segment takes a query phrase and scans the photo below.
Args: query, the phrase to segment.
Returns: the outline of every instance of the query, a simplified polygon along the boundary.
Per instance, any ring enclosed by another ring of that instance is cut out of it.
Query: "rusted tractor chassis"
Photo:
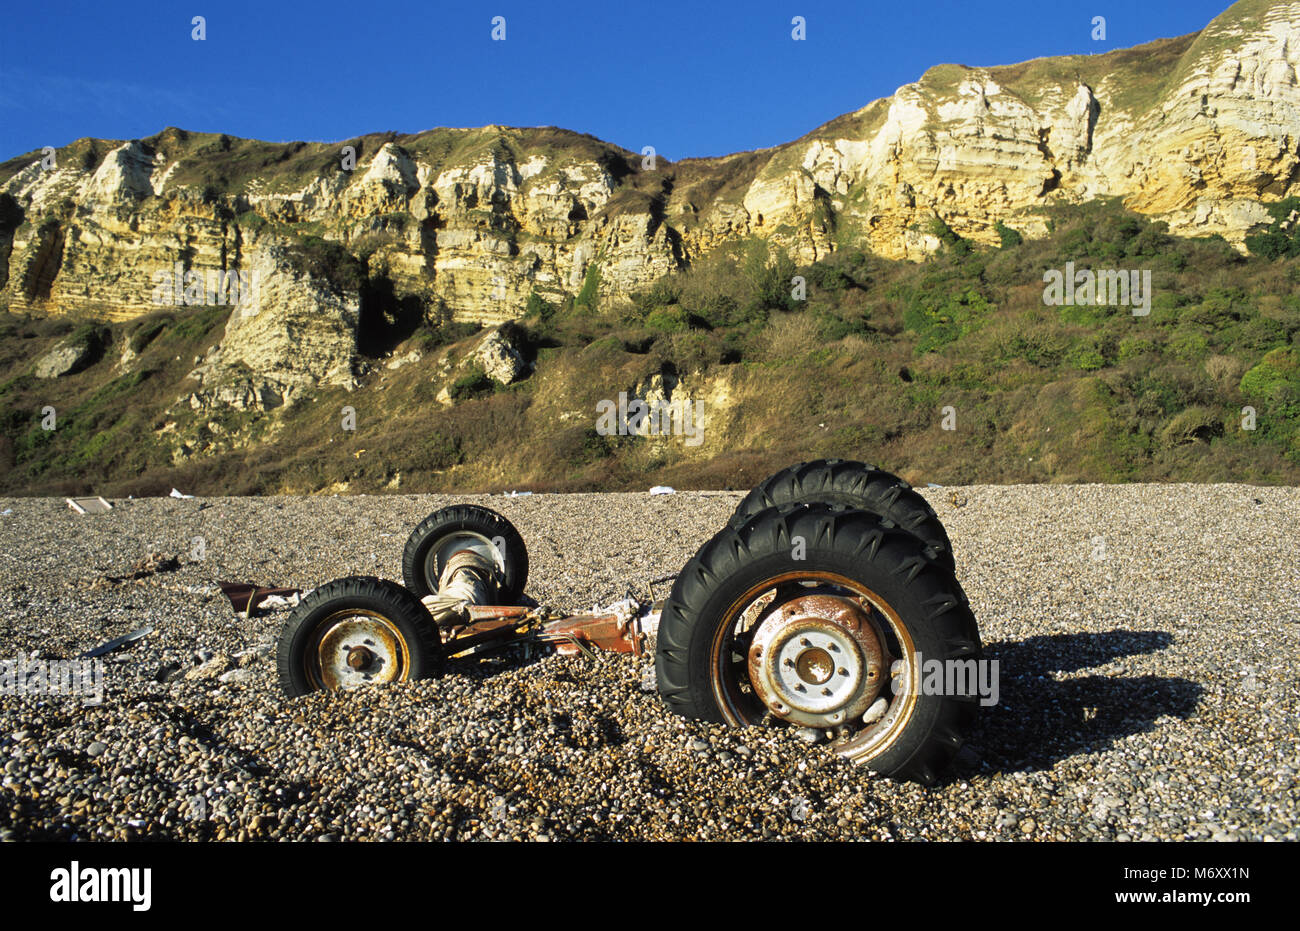
[[[740,726],[797,726],[826,731],[836,752],[884,774],[931,783],[958,750],[978,708],[976,696],[921,688],[921,661],[964,662],[979,658],[981,639],[967,600],[956,578],[949,539],[931,506],[901,479],[862,463],[824,459],[787,468],[763,481],[740,503],[730,521],[685,564],[662,603],[629,598],[598,615],[557,616],[523,598],[528,570],[528,552],[518,532],[504,517],[486,508],[465,504],[439,510],[416,527],[404,548],[404,585],[372,577],[349,577],[328,583],[307,595],[291,614],[280,636],[277,659],[280,682],[290,696],[415,679],[503,650],[584,653],[603,649],[642,655],[654,636],[657,690],[669,710],[687,717]]]

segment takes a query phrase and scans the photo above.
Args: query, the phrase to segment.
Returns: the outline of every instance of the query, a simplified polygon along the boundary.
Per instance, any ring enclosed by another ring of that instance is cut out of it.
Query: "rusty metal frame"
[[[604,651],[628,653],[638,656],[644,655],[646,634],[640,631],[636,617],[623,617],[617,614],[600,615],[579,615],[556,620],[548,623],[542,627],[541,639],[557,643],[557,651],[562,655],[573,655],[579,652],[590,653],[585,647],[593,647]]]
[[[236,613],[252,613],[266,599],[273,596],[290,597],[295,594],[302,595],[302,589],[287,587],[265,587],[244,583],[219,581],[218,584],[222,592],[230,601]]]
[[[467,610],[469,623],[453,627],[444,633],[444,649],[448,657],[483,654],[504,647],[530,642],[554,645],[558,654],[594,656],[594,650],[645,655],[647,634],[640,629],[639,618],[615,614],[583,615],[549,618],[545,611],[517,606],[468,605]]]

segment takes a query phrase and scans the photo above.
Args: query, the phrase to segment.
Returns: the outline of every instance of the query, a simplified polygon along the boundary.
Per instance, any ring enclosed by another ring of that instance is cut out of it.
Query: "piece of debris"
[[[192,495],[183,493],[173,487],[168,497],[179,499],[191,499],[195,497]]]
[[[275,607],[296,606],[302,594],[302,590],[297,588],[271,587],[262,587],[250,584],[219,581],[218,585],[231,603],[236,614],[251,614],[260,604],[274,598],[279,600],[270,603]]]
[[[112,505],[105,499],[99,496],[64,498],[73,511],[79,514],[93,514],[104,513],[112,509]]]
[[[217,677],[228,669],[230,664],[230,659],[225,653],[218,653],[210,659],[190,670],[185,676],[185,680],[199,680]]]
[[[300,593],[294,593],[287,596],[272,594],[260,599],[259,607],[271,609],[276,608],[292,608],[297,606],[301,598]]]
[[[0,511],[0,516],[10,516],[13,512],[13,508],[8,508],[1,512]]]
[[[669,486],[654,486],[649,491],[649,495],[665,495],[676,494],[675,489]]]
[[[514,498],[515,497],[520,497],[531,496],[535,493],[531,491],[512,491],[505,493],[505,496]]]
[[[597,604],[593,604],[591,615],[616,615],[622,620],[627,620],[639,614],[642,606],[636,599],[629,597],[613,602],[603,608]]]
[[[679,573],[672,573],[657,578],[648,580],[646,583],[650,594],[651,600],[656,606],[660,602],[655,591],[655,586],[667,582],[675,580]]]
[[[948,500],[950,504],[956,507],[964,507],[967,503],[968,500],[966,496],[955,491],[950,493]]]
[[[175,571],[180,568],[180,562],[178,557],[170,555],[165,555],[159,552],[150,552],[144,558],[133,565],[131,578],[136,579],[159,573]]]
[[[90,650],[81,653],[77,658],[95,658],[114,651],[128,644],[143,638],[154,631],[154,626],[140,629],[106,642]]]
[[[175,571],[180,568],[180,562],[178,557],[165,555],[157,552],[150,552],[146,557],[138,561],[133,565],[129,574],[122,576],[105,575],[91,583],[91,588],[104,588],[130,581],[138,582],[156,574]]]

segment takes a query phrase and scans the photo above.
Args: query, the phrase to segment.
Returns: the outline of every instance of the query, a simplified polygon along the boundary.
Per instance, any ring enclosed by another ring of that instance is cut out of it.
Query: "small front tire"
[[[293,611],[281,631],[277,646],[277,673],[282,688],[291,698],[313,692],[413,680],[435,675],[442,668],[443,644],[430,615],[418,599],[397,583],[373,577],[358,576],[334,580],[310,592]]]

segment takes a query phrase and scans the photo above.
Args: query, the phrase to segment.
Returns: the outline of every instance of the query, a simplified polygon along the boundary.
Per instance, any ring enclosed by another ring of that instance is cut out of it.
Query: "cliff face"
[[[219,273],[257,271],[258,312],[236,304],[222,347],[195,372],[204,388],[234,380],[236,367],[270,375],[268,404],[303,384],[346,382],[356,346],[359,294],[340,295],[283,261],[283,249],[313,237],[336,242],[364,261],[364,274],[402,300],[415,300],[428,317],[494,323],[520,316],[531,293],[555,300],[593,286],[604,297],[633,292],[721,244],[751,235],[771,240],[805,263],[850,244],[892,257],[920,258],[938,246],[927,225],[937,215],[964,237],[995,243],[998,220],[1031,237],[1044,234],[1043,206],[1110,195],[1188,235],[1221,234],[1236,243],[1267,218],[1261,203],[1300,193],[1296,178],[1300,129],[1300,4],[1241,0],[1199,33],[1110,54],[1043,59],[997,68],[938,65],[913,84],[781,147],[715,159],[655,163],[587,136],[551,129],[486,128],[368,136],[337,144],[273,144],[169,129],[148,139],[123,142],[83,139],[56,152],[52,168],[38,151],[0,164],[0,297],[11,310],[122,321],[157,310],[160,296],[189,289],[191,272],[205,282],[174,303],[222,303]]]

